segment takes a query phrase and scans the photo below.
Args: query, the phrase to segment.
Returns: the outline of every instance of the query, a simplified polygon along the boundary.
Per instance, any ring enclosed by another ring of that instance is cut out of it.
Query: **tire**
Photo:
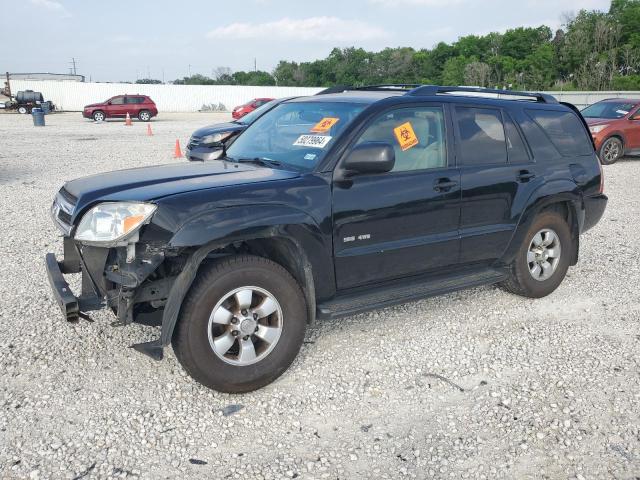
[[[106,120],[106,116],[104,112],[99,110],[97,111],[95,111],[92,115],[94,121],[99,122]]]
[[[561,214],[555,211],[548,210],[540,213],[528,230],[524,241],[511,265],[508,279],[500,284],[505,290],[518,295],[533,298],[539,298],[549,295],[559,286],[566,274],[572,258],[574,258],[576,246],[572,239],[569,226]],[[538,269],[534,268],[538,263]],[[545,246],[546,241],[550,243]]]
[[[147,110],[141,110],[138,115],[138,119],[141,121],[145,122],[149,122],[151,118],[151,115],[149,111]]]
[[[27,114],[28,112],[28,108],[23,106],[19,106],[17,110],[19,114]]]
[[[610,137],[603,142],[599,154],[600,162],[604,165],[610,165],[615,163],[619,159],[623,156],[624,150],[623,143],[619,138],[615,137]]]
[[[303,341],[307,322],[306,302],[299,286],[292,276],[280,265],[261,257],[242,255],[226,258],[216,263],[202,267],[183,303],[172,341],[172,345],[177,358],[189,375],[204,386],[223,392],[232,393],[248,392],[262,387],[272,382],[287,370],[299,351]],[[246,348],[247,356],[242,358],[245,342],[251,342],[254,347]],[[259,306],[272,313],[264,317]],[[250,307],[246,311],[240,307],[247,305],[247,297]],[[275,301],[266,305],[268,296]],[[262,341],[262,337],[269,338],[270,342]],[[235,337],[231,336],[234,330],[239,334]],[[251,290],[252,294],[241,293]],[[251,357],[251,349],[256,357]]]

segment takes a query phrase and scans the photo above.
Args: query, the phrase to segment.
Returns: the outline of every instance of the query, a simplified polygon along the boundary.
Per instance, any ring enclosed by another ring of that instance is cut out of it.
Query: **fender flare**
[[[519,218],[509,243],[500,260],[500,265],[509,265],[515,257],[530,226],[538,213],[548,206],[557,203],[563,203],[567,204],[574,219],[571,226],[572,230],[572,237],[576,243],[576,247],[579,247],[579,236],[584,220],[583,197],[576,183],[567,179],[559,179],[543,184],[531,193]],[[578,248],[576,248],[576,255],[571,264],[573,265],[577,262]]]
[[[324,279],[313,278],[318,262],[327,262],[326,254],[331,255],[331,246],[324,245],[322,241],[324,237],[318,224],[307,214],[297,209],[280,205],[243,205],[241,206],[220,208],[203,213],[189,219],[178,228],[169,242],[169,246],[174,248],[185,247],[195,248],[171,287],[163,312],[161,335],[158,341],[133,346],[155,358],[162,357],[162,348],[170,344],[183,301],[197,275],[198,270],[202,263],[212,251],[225,247],[233,243],[266,239],[280,239],[289,241],[301,255],[301,267],[306,284],[303,288],[311,320],[315,317],[315,285]],[[315,256],[309,257],[308,252],[313,252]],[[277,224],[271,223],[277,219]]]

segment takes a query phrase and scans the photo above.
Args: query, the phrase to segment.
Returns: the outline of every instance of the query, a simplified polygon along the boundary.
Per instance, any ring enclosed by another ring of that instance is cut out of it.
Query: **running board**
[[[508,274],[499,270],[486,268],[479,270],[468,271],[452,275],[405,281],[398,283],[366,289],[360,289],[360,291],[341,295],[317,306],[317,319],[323,319],[337,318],[409,302],[416,300],[440,295],[468,288],[497,283],[506,279]]]

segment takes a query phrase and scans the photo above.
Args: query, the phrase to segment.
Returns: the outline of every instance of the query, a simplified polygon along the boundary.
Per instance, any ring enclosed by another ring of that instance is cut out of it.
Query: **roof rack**
[[[558,103],[557,99],[549,94],[493,89],[478,87],[439,86],[435,85],[421,85],[407,92],[406,95],[419,96],[434,96],[441,93],[459,92],[476,93],[483,93],[510,96],[519,96],[534,99],[538,102],[545,103]]]
[[[408,92],[421,86],[421,84],[379,84],[377,85],[371,85],[356,87],[358,86],[346,85],[340,85],[327,88],[315,94],[318,95],[336,93],[341,93],[349,91],[403,91]]]

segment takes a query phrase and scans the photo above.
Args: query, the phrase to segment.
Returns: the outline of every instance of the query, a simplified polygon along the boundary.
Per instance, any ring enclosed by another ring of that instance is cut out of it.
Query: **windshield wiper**
[[[283,166],[281,162],[262,157],[256,157],[252,158],[242,158],[232,160],[238,163],[252,163],[268,167],[278,167]]]

